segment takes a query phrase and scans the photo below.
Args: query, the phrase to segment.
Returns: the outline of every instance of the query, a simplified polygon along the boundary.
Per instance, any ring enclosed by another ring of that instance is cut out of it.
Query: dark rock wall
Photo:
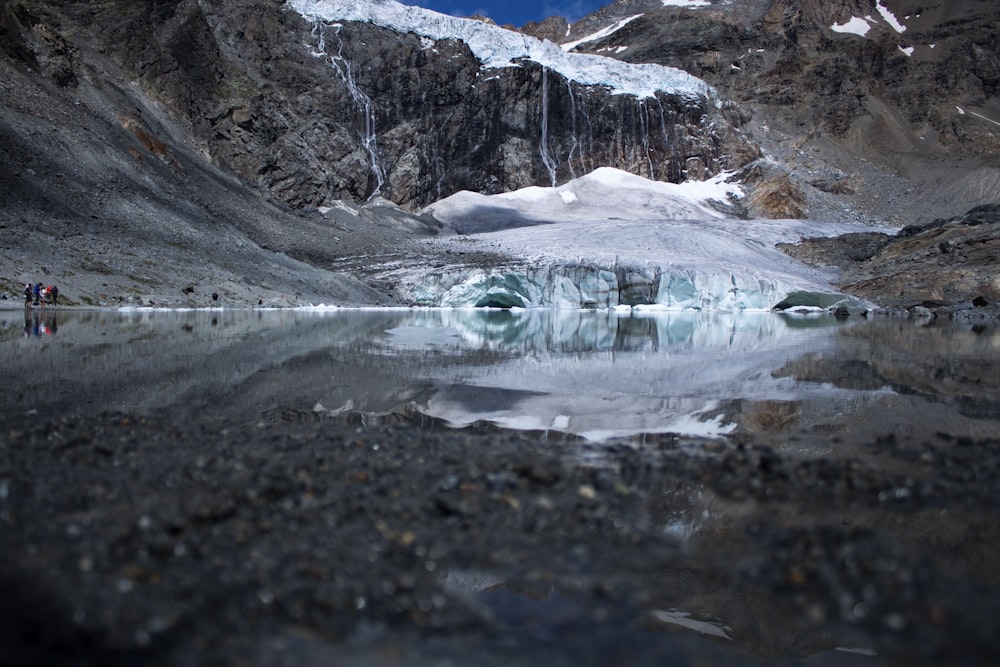
[[[735,111],[720,113],[709,100],[670,95],[644,100],[609,93],[601,87],[581,87],[533,63],[485,72],[463,42],[448,40],[436,42],[365,24],[345,24],[341,27],[299,25],[286,13],[286,35],[279,39],[300,52],[289,56],[300,65],[271,78],[276,95],[251,98],[242,123],[235,117],[217,116],[212,120],[213,152],[244,176],[294,206],[320,205],[340,198],[363,201],[377,194],[409,208],[418,208],[462,189],[493,194],[532,185],[559,183],[602,166],[612,166],[662,180],[681,181],[691,160],[706,174],[737,167],[757,157],[756,147],[736,130],[743,118]],[[291,121],[275,126],[278,118]],[[228,29],[220,21],[215,30]]]
[[[370,98],[377,149],[366,159],[378,161],[387,178],[380,194],[403,205],[420,206],[462,189],[492,194],[531,185],[557,184],[602,166],[613,166],[658,179],[675,181],[683,179],[687,160],[698,159],[710,173],[745,163],[757,153],[707,100],[670,95],[643,100],[569,82],[555,72],[526,61],[518,67],[483,72],[464,43],[443,42],[427,47],[415,35],[401,36],[372,26],[353,24],[341,30],[344,61],[331,67],[351,67],[358,87]],[[344,185],[343,175],[353,170],[328,163],[330,191],[355,199],[371,195],[374,183]],[[337,119],[342,126],[353,127],[354,147],[363,142],[360,104],[348,96]],[[329,85],[330,74],[317,73],[318,79]]]
[[[279,0],[155,0],[39,3],[28,0],[9,4],[50,27],[93,45],[131,73],[154,98],[189,126],[193,141],[221,165],[293,208],[314,207],[342,199],[362,201],[378,195],[414,210],[462,189],[491,193],[564,181],[604,165],[671,182],[741,166],[757,156],[757,147],[738,130],[745,117],[730,107],[719,110],[711,99],[662,94],[645,100],[571,83],[534,63],[485,72],[464,43],[452,40],[436,42],[366,24],[346,23],[341,27],[309,25]]]
[[[909,308],[915,305],[938,305],[971,302],[980,307],[1000,305],[1000,282],[995,274],[1000,257],[1000,205],[985,205],[973,209],[964,215],[906,228],[883,244],[872,246],[872,256],[850,266],[839,282],[845,290],[887,306]]]
[[[77,82],[73,45],[59,33],[22,5],[0,2],[0,53],[52,80],[61,87],[73,87]]]

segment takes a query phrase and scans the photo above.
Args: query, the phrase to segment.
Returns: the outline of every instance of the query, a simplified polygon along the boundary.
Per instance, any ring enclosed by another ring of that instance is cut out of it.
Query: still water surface
[[[8,374],[0,398],[4,413],[155,412],[239,422],[285,418],[291,413],[332,420],[347,414],[374,420],[402,411],[424,415],[458,426],[484,421],[504,427],[578,436],[591,440],[670,433],[692,436],[726,436],[805,448],[829,448],[889,433],[920,438],[942,431],[958,436],[1000,437],[1000,334],[994,327],[920,326],[904,320],[850,320],[757,313],[683,312],[638,314],[590,311],[381,310],[297,311],[225,311],[112,311],[0,312],[3,365]]]

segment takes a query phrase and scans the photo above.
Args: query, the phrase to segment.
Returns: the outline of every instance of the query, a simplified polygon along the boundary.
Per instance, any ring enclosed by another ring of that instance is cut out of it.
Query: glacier
[[[557,72],[567,79],[583,85],[607,86],[614,94],[627,94],[642,98],[656,97],[657,91],[700,98],[716,96],[713,89],[704,81],[676,68],[650,64],[632,64],[599,55],[568,53],[552,42],[535,38],[474,19],[459,18],[389,0],[289,0],[288,6],[309,21],[348,21],[365,22],[403,32],[409,32],[435,40],[460,39],[466,43],[485,68],[503,68],[517,66],[519,60],[530,60]]]
[[[424,209],[451,233],[426,242],[454,258],[477,252],[492,252],[508,260],[487,268],[457,261],[449,266],[396,268],[393,277],[405,299],[419,306],[460,308],[467,307],[665,310],[746,310],[797,309],[865,311],[868,305],[833,288],[836,271],[805,265],[775,248],[778,243],[872,229],[849,224],[794,220],[744,220],[729,215],[743,191],[724,174],[705,182],[661,183],[615,169],[603,168],[558,187],[536,187],[490,196],[462,191]]]
[[[485,68],[515,67],[527,59],[542,65],[542,114],[540,155],[552,187],[531,187],[492,196],[462,191],[428,206],[421,214],[434,218],[448,233],[430,241],[432,255],[455,258],[445,266],[392,265],[377,269],[380,280],[396,285],[397,296],[412,305],[461,309],[467,307],[704,310],[769,310],[776,307],[863,311],[868,305],[836,292],[834,271],[807,266],[783,254],[774,244],[861,230],[858,226],[810,222],[737,219],[742,189],[725,172],[707,181],[658,182],[605,166],[557,187],[557,160],[548,152],[547,98],[549,70],[579,84],[607,86],[613,93],[636,96],[640,103],[660,92],[705,100],[716,96],[708,84],[678,69],[656,65],[636,65],[601,56],[569,53],[554,44],[477,20],[454,17],[388,0],[290,0],[287,5],[306,19],[336,29],[341,21],[365,22],[435,40],[460,39],[466,43]],[[380,168],[372,131],[370,143],[373,170]],[[342,78],[350,74],[350,63],[333,62]],[[366,108],[364,94],[351,92],[360,110]],[[487,256],[489,266],[462,257],[468,255]]]

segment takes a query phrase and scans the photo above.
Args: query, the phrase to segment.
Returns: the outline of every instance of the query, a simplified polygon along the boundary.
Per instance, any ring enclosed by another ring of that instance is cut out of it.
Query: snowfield
[[[704,182],[689,181],[682,184],[653,181],[618,169],[604,167],[557,187],[530,187],[512,192],[495,195],[485,195],[464,191],[434,203],[423,210],[461,233],[488,232],[509,227],[572,221],[657,220],[707,219],[726,217],[718,208],[744,195],[740,185],[726,182],[732,175],[724,173]]]

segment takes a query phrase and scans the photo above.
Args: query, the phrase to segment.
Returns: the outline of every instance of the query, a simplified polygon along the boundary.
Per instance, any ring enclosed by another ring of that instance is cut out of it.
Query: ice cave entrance
[[[515,274],[504,274],[497,276],[491,276],[484,281],[477,282],[466,303],[470,303],[477,308],[499,308],[503,309],[518,308],[526,308],[532,301],[524,294],[527,290],[525,277]],[[479,295],[475,294],[475,289],[479,289]]]
[[[522,300],[514,296],[502,295],[504,296],[494,296],[485,298],[479,301],[475,305],[476,308],[494,308],[501,309],[522,308],[526,307]]]

